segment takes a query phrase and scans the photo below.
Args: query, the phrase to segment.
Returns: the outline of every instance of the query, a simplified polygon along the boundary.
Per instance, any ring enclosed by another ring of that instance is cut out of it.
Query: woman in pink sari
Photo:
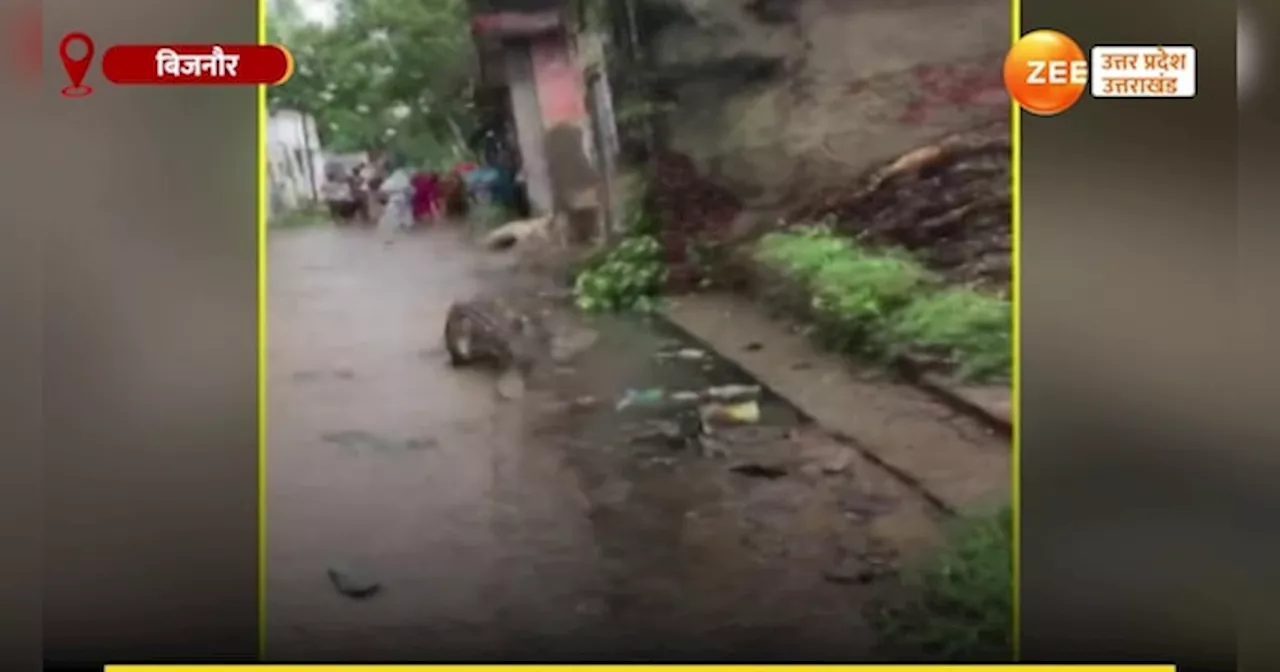
[[[420,172],[414,175],[412,179],[413,195],[411,204],[414,221],[421,222],[427,219],[435,220],[439,213],[439,201],[440,181],[438,175],[432,172]]]

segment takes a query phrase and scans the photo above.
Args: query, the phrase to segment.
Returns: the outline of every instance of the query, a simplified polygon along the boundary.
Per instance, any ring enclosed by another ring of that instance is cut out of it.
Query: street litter
[[[701,360],[707,358],[707,353],[703,350],[692,348],[683,348],[672,352],[659,353],[659,358],[668,359],[676,359],[690,361]]]
[[[733,384],[713,387],[706,390],[706,396],[710,399],[721,401],[732,401],[742,399],[751,399],[758,398],[762,392],[762,387],[758,385],[752,385]]]
[[[620,400],[615,404],[615,410],[622,411],[634,406],[649,406],[656,405],[662,402],[666,397],[665,391],[659,388],[652,388],[639,390],[633,389],[628,389]]]
[[[754,424],[760,422],[760,408],[758,402],[753,400],[736,404],[725,404],[715,403],[707,404],[700,408],[700,415],[704,429],[708,433],[712,433],[712,429],[716,426]]]
[[[671,392],[666,396],[670,401],[687,404],[706,401],[728,403],[740,401],[748,401],[756,399],[762,394],[762,387],[757,385],[746,385],[736,384],[711,387],[703,391],[688,390]]]

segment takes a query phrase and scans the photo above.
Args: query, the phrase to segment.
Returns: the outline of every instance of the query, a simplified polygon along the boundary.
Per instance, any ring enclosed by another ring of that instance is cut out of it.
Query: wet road
[[[724,455],[710,456],[668,436],[674,415],[660,408],[618,412],[613,402],[631,388],[691,390],[753,381],[713,357],[677,362],[663,354],[693,345],[657,324],[613,317],[587,321],[569,311],[552,311],[558,329],[593,331],[599,338],[568,365],[549,367],[520,402],[499,401],[491,374],[450,369],[439,340],[448,303],[513,277],[502,258],[476,253],[456,231],[438,230],[396,239],[392,246],[370,231],[313,227],[273,232],[269,250],[267,653],[275,660],[523,660],[844,661],[869,659],[872,643],[863,613],[890,577],[899,551],[930,542],[936,530],[932,508],[853,448],[802,422],[792,408],[766,394],[760,424],[716,436]],[[381,583],[382,591],[363,601],[341,595],[329,582],[327,571],[355,566]],[[898,417],[868,417],[867,422],[902,422]],[[583,408],[568,401],[595,399]],[[747,475],[763,465],[765,477]]]
[[[498,401],[491,376],[449,369],[439,343],[448,303],[478,290],[486,269],[453,230],[401,237],[391,246],[369,231],[316,227],[274,232],[269,244],[268,515],[268,652],[275,659],[352,658],[449,658],[482,646],[497,652],[507,637],[555,636],[575,627],[584,614],[590,617],[595,561],[591,530],[574,479],[549,451],[525,450],[521,405]],[[329,584],[328,569],[352,568],[381,582],[381,593],[360,602],[340,594]]]

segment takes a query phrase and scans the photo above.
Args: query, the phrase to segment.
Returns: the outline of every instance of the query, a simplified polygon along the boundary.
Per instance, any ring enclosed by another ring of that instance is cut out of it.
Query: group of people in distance
[[[339,162],[327,165],[323,197],[336,224],[378,224],[379,228],[406,229],[416,225],[466,215],[473,195],[467,177],[480,168],[473,163],[461,163],[442,173],[426,170],[412,170],[392,156],[383,160],[360,164],[347,171]]]

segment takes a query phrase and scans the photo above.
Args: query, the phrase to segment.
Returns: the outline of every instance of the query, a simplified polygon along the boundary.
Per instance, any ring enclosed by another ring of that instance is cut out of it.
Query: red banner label
[[[294,70],[294,59],[286,48],[278,45],[116,45],[107,50],[103,57],[102,67],[104,76],[113,83],[125,85],[280,85],[289,79]]]

